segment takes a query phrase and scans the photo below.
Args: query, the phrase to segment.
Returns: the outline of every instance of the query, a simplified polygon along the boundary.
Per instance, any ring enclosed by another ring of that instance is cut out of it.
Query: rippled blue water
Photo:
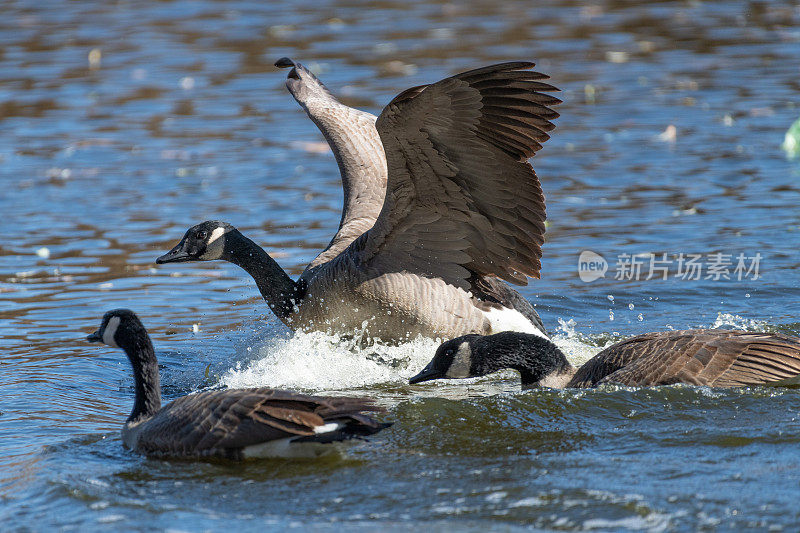
[[[339,221],[341,194],[335,161],[319,144],[323,139],[285,90],[274,60],[286,55],[306,62],[346,103],[377,113],[397,92],[491,62],[531,58],[563,91],[557,130],[533,160],[547,197],[549,221],[541,278],[523,289],[545,320],[574,360],[583,360],[614,336],[675,327],[725,325],[799,333],[800,165],[779,150],[784,132],[800,114],[800,6],[795,2],[640,2],[547,0],[542,2],[319,2],[315,4],[218,1],[44,3],[12,0],[4,5],[0,29],[0,335],[0,516],[6,529],[200,529],[245,528],[482,530],[533,526],[556,529],[794,529],[798,520],[798,394],[793,390],[714,391],[691,389],[519,392],[511,376],[487,378],[465,386],[451,383],[410,388],[403,380],[430,356],[431,342],[388,352],[395,366],[355,359],[323,338],[290,339],[269,314],[253,283],[233,265],[213,263],[158,266],[152,263],[192,225],[206,219],[226,219],[269,250],[294,276],[327,244]],[[154,336],[168,399],[215,383],[275,385],[373,395],[387,407],[395,427],[354,448],[344,460],[308,463],[194,464],[150,461],[124,451],[117,432],[133,401],[130,373],[121,354],[82,342],[106,309],[124,306],[136,309]],[[688,280],[675,277],[679,254],[699,254],[706,267],[711,254],[761,256],[758,280]],[[614,279],[623,254],[669,254],[670,279],[647,278],[648,260],[639,279]],[[606,277],[586,284],[578,277],[578,255],[588,249],[610,262]]]

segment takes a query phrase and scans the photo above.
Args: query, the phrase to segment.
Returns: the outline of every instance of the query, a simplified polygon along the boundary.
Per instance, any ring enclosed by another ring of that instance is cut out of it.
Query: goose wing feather
[[[377,428],[379,424],[364,414],[364,411],[380,411],[370,400],[361,398],[330,398],[309,396],[281,390],[260,388],[256,389],[234,389],[204,392],[181,397],[165,407],[146,423],[139,437],[138,448],[147,453],[173,455],[213,455],[228,450],[237,450],[248,446],[286,437],[301,437],[314,435],[314,429],[330,421],[344,419],[355,424],[370,424]]]
[[[527,161],[547,139],[557,113],[551,108],[561,100],[544,93],[558,89],[541,81],[548,76],[529,70],[534,63],[519,62],[499,64],[463,73],[430,85],[412,88],[398,95],[383,111],[377,121],[377,129],[386,152],[389,174],[385,201],[374,227],[356,241],[356,252],[361,264],[375,272],[406,271],[441,279],[468,290],[470,275],[495,276],[517,284],[527,284],[527,276],[539,277],[541,250],[545,228],[545,206],[542,190],[534,170]]]
[[[293,67],[285,83],[289,91],[322,133],[331,149],[338,165],[342,180],[344,203],[339,229],[325,250],[308,265],[313,268],[329,261],[344,251],[351,242],[372,227],[382,208],[387,178],[386,161],[382,143],[375,126],[377,116],[345,105],[338,101],[322,82],[300,63],[284,57],[275,64],[280,67]]]
[[[641,335],[616,344],[601,352],[580,369],[571,382],[571,386],[584,387],[611,382],[629,386],[647,386],[679,383],[723,387],[772,384],[800,375],[800,340],[785,335],[721,330],[687,330]]]

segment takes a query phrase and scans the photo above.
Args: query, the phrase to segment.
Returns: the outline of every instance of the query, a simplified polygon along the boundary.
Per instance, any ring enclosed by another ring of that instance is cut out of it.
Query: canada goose
[[[413,384],[435,379],[477,377],[507,368],[519,370],[523,388],[538,386],[588,388],[604,383],[615,383],[627,386],[649,386],[681,383],[714,387],[730,387],[764,385],[800,385],[800,338],[774,333],[698,329],[693,330],[658,332],[639,335],[615,344],[603,350],[578,369],[571,366],[559,348],[549,340],[536,336],[510,332],[488,336],[468,335],[445,342],[438,348],[432,361],[418,374],[408,381]]]
[[[265,262],[262,267],[247,259],[248,267],[259,270],[258,287],[280,319],[295,329],[326,329],[338,332],[364,331],[367,336],[399,341],[419,334],[430,337],[452,337],[467,333],[489,334],[511,329],[545,336],[543,325],[531,304],[497,278],[519,284],[539,275],[545,216],[544,196],[535,173],[527,160],[542,146],[558,114],[549,107],[561,101],[542,92],[558,90],[542,81],[548,76],[530,71],[534,63],[520,62],[495,65],[463,73],[430,85],[412,88],[400,94],[384,109],[376,124],[388,160],[388,186],[382,209],[373,227],[355,239],[337,256],[308,269],[295,284],[265,253],[228,224],[207,222],[191,228],[175,248],[158,259],[157,263],[217,259],[244,254],[258,254]]]
[[[364,413],[370,411],[382,411],[368,399],[348,397],[318,397],[266,388],[213,390],[180,397],[162,408],[158,364],[149,335],[136,315],[126,308],[105,312],[100,328],[86,339],[91,342],[101,342],[124,350],[133,368],[136,394],[134,407],[122,430],[123,444],[130,449],[152,456],[183,458],[216,457],[239,459],[262,457],[316,457],[335,450],[330,443],[372,434],[391,425],[375,421]]]

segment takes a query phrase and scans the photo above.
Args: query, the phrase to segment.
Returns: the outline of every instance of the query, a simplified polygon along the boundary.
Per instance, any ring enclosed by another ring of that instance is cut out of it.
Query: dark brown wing
[[[664,335],[660,333],[647,333],[619,342],[603,350],[581,366],[566,387],[586,388],[596,386],[602,379],[619,370],[640,357],[647,357],[652,355],[651,350],[659,351],[666,348],[666,339],[658,339]]]
[[[409,272],[442,279],[453,285],[468,288],[470,275],[496,276],[518,284],[527,284],[527,276],[539,277],[545,218],[544,198],[537,176],[527,161],[549,137],[546,132],[554,127],[551,121],[559,115],[549,107],[561,102],[544,92],[558,89],[540,81],[548,77],[528,70],[534,63],[519,62],[496,65],[468,72],[402,93],[386,107],[378,119],[377,126],[386,154],[389,172],[386,199],[375,226],[354,244],[353,250],[363,268],[377,272]]]
[[[602,351],[580,369],[568,386],[587,387],[610,382],[631,386],[647,386],[680,383],[723,387],[770,384],[800,376],[800,339],[783,335],[720,330],[688,330],[644,334],[618,343]]]
[[[711,382],[711,386],[728,387],[769,384],[778,384],[785,380],[791,380],[800,376],[800,339],[779,334],[748,333],[740,335],[736,338],[737,346],[733,347],[728,353],[740,353],[731,363],[729,367]]]
[[[314,429],[331,421],[343,419],[356,425],[365,424],[364,432],[369,427],[383,427],[364,413],[371,411],[381,411],[367,398],[334,398],[309,396],[281,390],[259,388],[255,389],[232,389],[204,392],[179,398],[159,411],[143,428],[138,444],[142,452],[169,455],[224,455],[225,450],[237,450],[248,446],[286,437],[306,437],[314,435]]]

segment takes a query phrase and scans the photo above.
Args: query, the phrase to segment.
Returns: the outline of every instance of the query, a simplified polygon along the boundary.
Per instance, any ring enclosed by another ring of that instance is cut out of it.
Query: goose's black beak
[[[427,365],[421,372],[414,376],[409,379],[409,384],[417,384],[423,382],[441,378],[445,377],[439,371],[433,368],[433,365]]]
[[[89,342],[102,342],[102,337],[99,329],[97,331],[87,336],[86,339]]]
[[[193,259],[183,248],[183,241],[182,241],[168,252],[156,259],[156,264],[172,263],[192,261]]]

